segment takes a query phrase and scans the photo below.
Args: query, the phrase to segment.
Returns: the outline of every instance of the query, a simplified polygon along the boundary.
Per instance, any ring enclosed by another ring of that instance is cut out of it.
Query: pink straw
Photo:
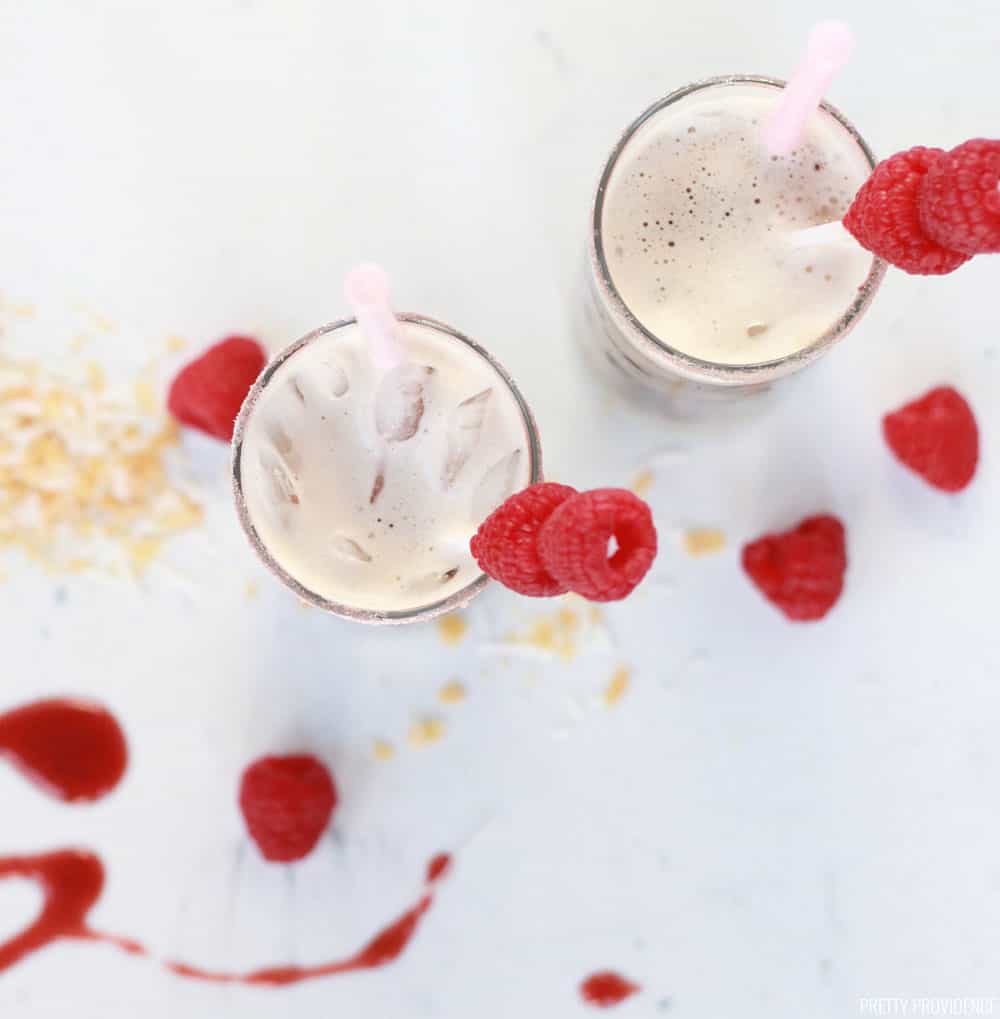
[[[845,23],[834,21],[820,22],[811,30],[805,53],[799,65],[783,90],[777,107],[763,128],[763,139],[770,155],[786,156],[801,139],[807,120],[819,105],[835,74],[849,60],[855,45],[855,35]]]
[[[362,264],[351,270],[344,279],[344,294],[354,313],[358,323],[368,340],[373,359],[384,374],[406,360],[404,349],[398,335],[398,323],[389,303],[389,277],[381,267],[373,264]]]

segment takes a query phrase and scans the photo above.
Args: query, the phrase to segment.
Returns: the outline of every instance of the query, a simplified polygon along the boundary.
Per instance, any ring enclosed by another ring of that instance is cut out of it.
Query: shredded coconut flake
[[[178,443],[178,427],[162,412],[149,379],[142,378],[129,388],[111,388],[99,364],[88,362],[75,374],[61,375],[42,362],[17,360],[0,354],[0,548],[17,549],[53,573],[75,573],[92,568],[139,574],[158,556],[165,538],[198,525],[203,517],[199,503],[169,479],[166,463],[167,452]]]

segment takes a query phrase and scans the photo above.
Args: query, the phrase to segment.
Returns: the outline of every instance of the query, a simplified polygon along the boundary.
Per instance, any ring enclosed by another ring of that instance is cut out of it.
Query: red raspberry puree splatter
[[[35,855],[0,858],[0,878],[24,878],[36,883],[44,895],[42,910],[27,928],[0,946],[0,973],[26,957],[61,939],[105,941],[131,954],[149,954],[134,940],[98,931],[88,925],[87,916],[99,899],[104,886],[104,868],[97,855],[84,850],[66,849]],[[211,971],[181,962],[167,960],[164,967],[179,976],[213,982],[281,986],[352,971],[377,968],[392,962],[406,949],[433,900],[433,887],[449,870],[450,856],[439,853],[427,866],[425,887],[417,903],[379,932],[357,952],[344,959],[307,967],[290,965],[265,968],[241,974]]]
[[[357,952],[345,959],[308,967],[290,966],[271,967],[240,974],[206,970],[180,962],[166,962],[167,968],[180,976],[219,983],[239,983],[253,985],[285,986],[316,978],[380,967],[394,961],[406,948],[414,936],[421,920],[433,902],[432,887],[448,870],[451,858],[446,854],[438,854],[427,865],[425,890],[418,902],[377,934]]]
[[[32,923],[22,932],[0,945],[0,973],[25,957],[60,939],[94,940],[108,942],[130,953],[143,954],[142,946],[132,940],[96,931],[87,925],[87,915],[99,898],[104,885],[104,867],[97,856],[84,850],[66,849],[37,855],[0,858],[0,879],[16,877],[32,880],[40,887],[44,897],[41,911]]]
[[[626,979],[616,972],[610,971],[602,971],[592,975],[582,982],[580,986],[580,994],[587,1003],[599,1007],[609,1007],[619,1004],[627,998],[641,990],[640,986]]]
[[[121,726],[104,707],[81,701],[50,699],[29,704],[0,714],[0,756],[8,758],[29,780],[65,802],[93,801],[109,793],[120,781],[129,760]],[[44,897],[41,910],[29,926],[0,945],[0,973],[61,939],[102,941],[132,954],[148,954],[139,942],[93,929],[87,916],[99,900],[105,881],[105,868],[97,855],[84,849],[63,849],[39,854],[0,857],[0,880],[19,878],[35,882]],[[439,853],[427,865],[423,891],[417,902],[348,958],[308,967],[284,965],[239,974],[210,971],[179,961],[164,961],[166,968],[180,976],[214,982],[280,986],[351,971],[376,968],[392,962],[406,949],[433,900],[433,889],[450,868],[450,856]],[[323,768],[320,785],[324,791],[321,831],[336,800],[332,778]],[[302,808],[302,783],[292,784],[296,807]],[[278,810],[277,789],[268,786],[270,810]],[[287,814],[301,828],[301,810]],[[268,760],[301,764],[305,757]],[[305,791],[316,792],[310,784]]]
[[[29,779],[51,795],[67,802],[94,801],[106,795],[117,785],[125,772],[128,756],[124,733],[115,718],[102,706],[78,700],[48,699],[29,704],[0,714],[0,757],[6,757]]]

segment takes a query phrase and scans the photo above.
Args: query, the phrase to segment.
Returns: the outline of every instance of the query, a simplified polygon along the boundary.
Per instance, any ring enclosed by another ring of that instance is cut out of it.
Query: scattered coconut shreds
[[[467,696],[467,692],[463,684],[459,680],[455,679],[443,685],[439,691],[438,696],[439,700],[445,704],[456,704],[465,700]]]
[[[516,632],[507,636],[504,643],[532,648],[552,655],[566,661],[572,660],[578,652],[578,644],[577,639],[580,627],[580,616],[574,609],[562,607],[553,616],[545,616],[535,619],[524,632]]]
[[[437,627],[440,638],[447,645],[454,646],[460,643],[466,634],[468,627],[465,617],[459,613],[451,613],[440,618],[437,622]]]
[[[395,754],[395,748],[391,743],[381,740],[376,740],[373,745],[373,753],[376,759],[380,761],[387,761],[393,758]]]
[[[409,744],[415,748],[421,748],[441,740],[445,733],[445,724],[441,719],[433,718],[426,718],[417,721],[412,725],[409,734]]]
[[[168,451],[178,444],[178,427],[159,409],[150,381],[143,379],[131,387],[109,387],[100,366],[92,361],[62,375],[39,361],[16,360],[0,354],[0,548],[17,549],[52,573],[75,573],[90,569],[138,575],[159,555],[164,539],[200,524],[203,512],[194,498],[171,482],[167,472]]]
[[[648,470],[644,470],[634,478],[631,484],[631,489],[636,496],[643,497],[649,492],[652,487],[654,480],[654,476],[652,472]]]
[[[685,531],[683,538],[684,548],[688,555],[695,557],[701,557],[718,553],[725,547],[726,541],[725,535],[721,530],[704,528],[693,528]]]
[[[626,666],[620,666],[616,670],[608,684],[605,688],[603,694],[604,703],[609,707],[615,705],[626,693],[630,684],[630,669]]]

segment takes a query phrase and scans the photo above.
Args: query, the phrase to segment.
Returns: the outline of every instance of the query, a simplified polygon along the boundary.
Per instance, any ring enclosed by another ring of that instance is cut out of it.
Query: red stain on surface
[[[104,868],[99,858],[89,851],[70,849],[35,855],[0,858],[0,879],[21,878],[35,882],[43,893],[43,904],[39,915],[24,931],[0,945],[0,973],[27,957],[61,939],[89,940],[109,943],[131,954],[147,955],[146,951],[138,941],[97,931],[89,926],[86,916],[99,900],[104,884]],[[178,976],[216,983],[237,983],[261,986],[285,986],[317,978],[380,967],[395,961],[407,947],[415,935],[421,920],[433,903],[433,886],[444,874],[451,859],[446,854],[439,854],[427,866],[428,881],[418,902],[377,934],[358,951],[344,959],[306,967],[290,965],[265,968],[241,974],[210,971],[187,963],[168,961],[162,965]]]
[[[0,879],[18,877],[36,882],[43,894],[43,907],[33,922],[22,932],[0,945],[0,972],[14,965],[27,956],[61,939],[105,941],[133,954],[142,954],[144,950],[137,942],[96,931],[87,925],[87,914],[99,899],[104,883],[104,868],[98,857],[84,850],[61,850],[44,854],[0,858]]]
[[[434,883],[446,874],[451,865],[451,858],[449,854],[441,853],[432,858],[427,867],[426,877],[427,883]]]
[[[184,963],[167,962],[168,969],[181,976],[212,982],[257,985],[285,986],[311,979],[381,966],[393,961],[402,953],[414,935],[420,920],[431,904],[433,898],[426,893],[416,905],[379,933],[363,948],[354,955],[342,960],[308,967],[292,966],[271,967],[241,974],[208,971]]]
[[[616,972],[610,971],[602,971],[592,975],[582,982],[580,986],[581,995],[587,1003],[599,1007],[609,1007],[619,1004],[627,998],[641,990],[640,986],[626,979]]]
[[[127,746],[121,726],[106,709],[96,704],[74,700],[50,699],[36,702],[0,714],[0,756],[5,757],[29,779],[51,795],[67,802],[94,801],[109,793],[120,781],[126,769],[128,758]]]
[[[205,970],[182,962],[167,962],[166,967],[177,975],[189,978],[218,983],[237,983],[251,985],[285,986],[312,979],[380,967],[392,962],[400,956],[415,935],[421,920],[433,903],[432,887],[444,874],[450,863],[450,857],[440,853],[429,862],[427,869],[427,885],[419,901],[376,935],[356,953],[344,959],[307,967],[287,966],[266,968],[241,974]]]

